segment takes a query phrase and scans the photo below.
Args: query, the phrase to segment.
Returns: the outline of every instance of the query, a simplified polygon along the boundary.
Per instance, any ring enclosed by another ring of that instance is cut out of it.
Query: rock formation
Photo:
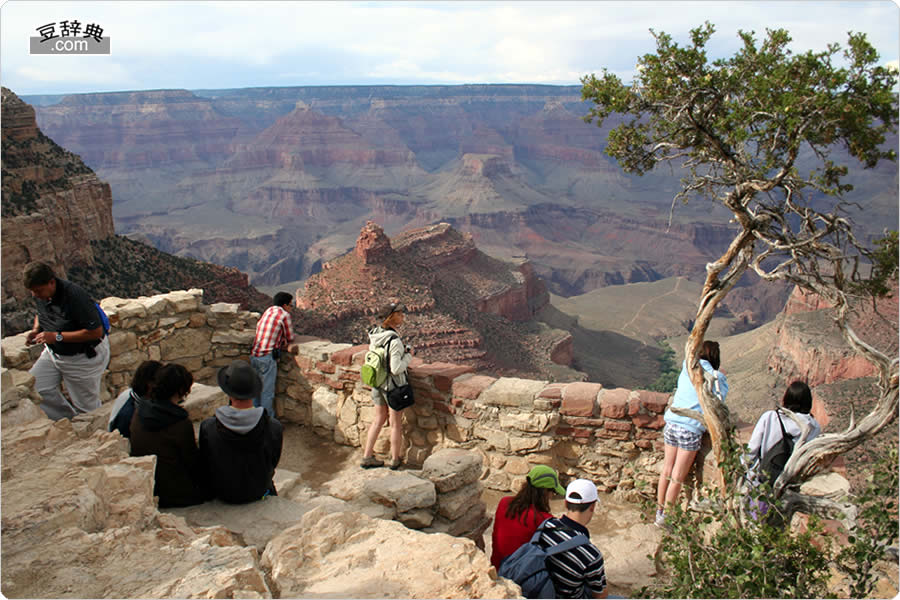
[[[2,245],[3,270],[2,277],[3,303],[29,296],[21,281],[21,268],[31,260],[41,259],[61,269],[63,276],[68,267],[78,263],[93,263],[93,254],[89,242],[104,239],[114,235],[110,186],[103,182],[73,154],[60,147],[40,132],[36,125],[33,108],[23,102],[10,90],[2,88],[2,138],[3,160],[2,195],[3,236]]]
[[[416,349],[416,356],[431,361],[446,361],[499,370],[508,374],[549,373],[550,365],[570,365],[572,360],[570,337],[566,332],[535,330],[534,317],[549,301],[548,292],[527,261],[516,265],[490,258],[477,249],[471,237],[460,233],[445,223],[404,231],[389,239],[379,225],[369,221],[360,231],[354,251],[324,264],[322,272],[309,278],[297,295],[297,305],[303,312],[296,320],[298,333],[328,337],[340,336],[362,344],[368,341],[365,335],[379,307],[390,301],[400,301],[408,308],[402,331],[404,340]]]

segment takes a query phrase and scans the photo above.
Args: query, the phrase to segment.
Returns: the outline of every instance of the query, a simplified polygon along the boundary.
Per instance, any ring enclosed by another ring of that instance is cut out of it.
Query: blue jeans
[[[250,363],[262,380],[262,389],[259,397],[253,399],[254,406],[260,406],[264,407],[270,417],[275,417],[274,406],[274,396],[278,365],[270,353],[260,357],[250,356]]]

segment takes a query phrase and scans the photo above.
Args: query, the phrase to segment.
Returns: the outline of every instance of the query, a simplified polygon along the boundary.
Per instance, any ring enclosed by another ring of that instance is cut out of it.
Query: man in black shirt
[[[35,299],[37,310],[33,327],[27,334],[26,343],[44,343],[44,350],[30,371],[35,378],[35,388],[42,397],[41,407],[50,419],[57,420],[88,412],[99,407],[101,377],[109,362],[110,348],[97,307],[85,290],[76,284],[55,276],[51,267],[44,262],[31,262],[23,270],[24,284]],[[60,388],[60,382],[64,382],[71,402],[64,396]]]

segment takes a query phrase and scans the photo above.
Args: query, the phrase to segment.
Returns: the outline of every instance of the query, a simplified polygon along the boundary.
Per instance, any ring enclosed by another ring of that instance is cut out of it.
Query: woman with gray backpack
[[[748,444],[749,454],[743,458],[748,467],[748,482],[752,488],[766,482],[772,486],[782,472],[801,434],[800,424],[777,408],[762,414],[755,426]],[[813,402],[811,390],[805,382],[797,380],[790,384],[783,395],[781,406],[793,412],[795,417],[806,424],[809,430],[806,441],[810,441],[821,432],[821,427],[814,417],[810,414]],[[758,519],[767,513],[769,507],[765,501],[757,500],[750,503],[751,515]]]
[[[364,365],[361,370],[361,377],[364,383],[372,386],[371,396],[375,407],[375,415],[368,431],[361,464],[362,468],[384,467],[384,462],[374,456],[375,443],[385,422],[390,419],[390,431],[391,470],[397,470],[402,463],[401,454],[403,444],[402,417],[401,411],[412,403],[412,390],[407,379],[407,369],[412,359],[412,348],[404,345],[396,329],[403,323],[405,306],[398,303],[392,303],[380,310],[377,315],[381,323],[371,328],[368,332],[370,342]]]

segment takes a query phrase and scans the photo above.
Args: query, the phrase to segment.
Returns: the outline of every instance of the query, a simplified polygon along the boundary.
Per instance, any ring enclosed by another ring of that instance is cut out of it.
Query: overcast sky
[[[795,51],[822,50],[828,42],[846,43],[848,30],[865,32],[885,63],[898,64],[900,9],[892,0],[866,2],[802,1],[525,2],[256,2],[108,1],[102,2],[9,0],[0,7],[0,83],[19,94],[61,93],[172,88],[198,89],[273,86],[393,84],[534,83],[578,85],[581,76],[608,68],[630,83],[637,57],[654,49],[650,28],[672,34],[678,42],[686,43],[688,30],[708,20],[718,28],[709,48],[714,56],[730,54],[738,47],[737,31],[783,27],[793,35]],[[37,27],[67,21],[98,25],[110,40],[110,55],[89,56],[30,55],[29,37],[40,37]]]

